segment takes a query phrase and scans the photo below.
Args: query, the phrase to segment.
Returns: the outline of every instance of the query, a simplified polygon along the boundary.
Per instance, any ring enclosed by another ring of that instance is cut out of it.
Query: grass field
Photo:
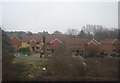
[[[38,59],[40,58],[26,57],[16,57],[13,62],[13,64],[14,64],[18,67],[19,67],[18,71],[19,69],[21,74],[19,76],[20,79],[23,80],[33,80],[37,77],[41,75],[42,69],[43,68],[40,60]],[[16,70],[17,72],[17,67]]]
[[[87,64],[87,69],[86,76],[82,79],[87,80],[102,80],[100,81],[105,80],[118,80],[118,60],[117,56],[116,58],[112,57],[114,58],[104,57],[106,58],[89,58],[85,59],[85,61]],[[16,66],[16,70],[14,71],[19,72],[19,77],[20,81],[22,80],[35,81],[42,80],[43,77],[43,80],[48,78],[52,79],[52,77],[47,76],[43,76],[44,71],[42,70],[44,66],[43,66],[42,62],[44,61],[44,62],[46,61],[39,58],[38,58],[34,57],[36,58],[29,56],[30,57],[26,56],[28,57],[16,57],[14,60],[13,64],[17,65]],[[78,79],[79,81],[79,76]]]

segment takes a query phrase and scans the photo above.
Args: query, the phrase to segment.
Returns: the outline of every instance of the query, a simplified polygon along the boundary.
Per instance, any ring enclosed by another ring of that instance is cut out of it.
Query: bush
[[[104,80],[114,80],[118,79],[118,58],[114,57],[115,58],[111,57],[107,57],[103,58],[93,57],[95,58],[86,58],[85,61],[87,64],[86,78],[87,77],[92,77],[88,80],[96,80],[93,78],[97,78],[101,80],[100,78],[104,78]]]
[[[81,56],[85,58],[88,57],[88,52],[81,52],[80,55]]]
[[[95,47],[88,47],[86,53],[87,53],[86,57],[96,57],[98,53],[98,49],[99,50],[97,46],[93,46]]]
[[[46,74],[45,72],[46,76],[52,76],[56,78],[53,80],[76,80],[78,76],[79,77],[82,76],[83,77],[85,73],[85,69],[83,64],[81,60],[79,59],[81,58],[74,58],[70,56],[66,55],[63,56],[57,55],[53,57],[52,57],[45,66],[46,66],[47,70]]]
[[[14,57],[13,53],[14,55],[14,50],[12,46],[11,45],[10,39],[9,38],[3,30],[2,33],[2,80],[5,81],[9,81],[14,80],[12,79],[16,76],[13,75],[13,70],[12,72],[13,68],[13,65],[12,64]]]
[[[19,52],[25,55],[26,54],[30,55],[31,52],[29,48],[19,48],[18,52]]]
[[[49,55],[50,54],[44,54],[44,58],[50,58]]]
[[[99,56],[100,57],[104,57],[108,55],[106,52],[101,52]]]
[[[59,48],[59,49],[56,50],[54,55],[53,55],[51,59],[50,58],[46,64],[46,62],[42,64],[44,64],[44,65],[47,69],[45,73],[44,74],[45,78],[49,77],[53,77],[52,81],[53,80],[75,80],[79,77],[81,76],[84,77],[85,73],[85,66],[83,65],[83,61],[78,57],[73,57],[68,54],[70,53],[64,53],[64,52],[63,50]]]
[[[118,57],[120,56],[120,54],[118,53],[113,53],[109,56]]]

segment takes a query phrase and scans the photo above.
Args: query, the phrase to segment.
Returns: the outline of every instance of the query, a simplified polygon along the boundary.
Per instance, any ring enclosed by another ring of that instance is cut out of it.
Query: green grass
[[[24,68],[20,68],[23,70],[20,76],[20,77],[24,77],[22,76],[26,77],[27,80],[32,79],[30,80],[34,80],[34,79],[42,74],[42,67],[43,69],[41,61],[40,62],[39,58],[27,57],[16,57],[13,62],[13,64],[22,64],[23,65],[24,64],[25,65]],[[34,76],[32,77],[28,76],[30,75]],[[24,71],[24,69],[25,69],[25,70]]]
[[[17,62],[38,62],[39,60],[39,58],[34,58],[30,56],[24,57],[26,56],[22,56],[20,57],[16,57],[14,60]]]

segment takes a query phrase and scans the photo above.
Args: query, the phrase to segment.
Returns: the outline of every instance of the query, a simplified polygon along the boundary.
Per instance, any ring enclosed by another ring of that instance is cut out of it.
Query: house
[[[10,37],[12,45],[15,49],[19,49],[21,46],[21,39],[16,36],[15,36],[11,38]]]
[[[65,37],[63,36],[59,36],[51,35],[47,35],[46,38],[45,42],[46,48],[47,51],[51,51],[54,52],[55,50],[56,49],[60,47],[60,45],[63,45],[65,41]]]
[[[107,54],[112,54],[110,53],[118,51],[118,39],[112,39],[108,38],[106,39],[105,39],[101,41],[100,42],[100,51],[103,52],[103,51],[109,53]]]
[[[87,50],[89,50],[94,49],[99,50],[99,48],[100,44],[97,40],[93,39],[87,43]]]
[[[94,45],[95,46],[100,44],[97,40],[93,39],[89,42],[88,41],[88,45]]]
[[[108,38],[103,40],[99,42],[96,40],[94,39],[90,40],[92,39],[82,38],[78,38],[76,37],[72,38],[61,35],[46,35],[45,38],[45,48],[47,52],[51,52],[55,53],[53,52],[58,48],[62,46],[64,49],[65,47],[65,51],[74,52],[80,52],[87,51],[92,49],[96,49],[100,51],[98,52],[103,52],[103,51],[108,53],[111,54],[112,52],[116,52],[120,51],[119,47],[120,45],[120,43],[118,43],[118,39],[112,39]],[[17,49],[22,48],[28,48],[32,51],[36,51],[40,52],[41,48],[42,50],[43,43],[43,39],[41,35],[25,35],[25,37],[24,35],[22,39],[21,39],[15,36],[11,38],[12,44],[13,47]]]
[[[32,51],[40,51],[42,44],[42,39],[40,35],[27,35],[23,37],[22,40],[21,47],[24,48],[28,48]]]
[[[66,41],[66,47],[67,51],[79,52],[80,51],[85,51],[87,47],[87,44],[90,40],[86,38],[67,38]]]

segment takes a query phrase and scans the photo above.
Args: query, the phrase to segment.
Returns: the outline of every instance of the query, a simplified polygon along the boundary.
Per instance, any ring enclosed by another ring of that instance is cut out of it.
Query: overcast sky
[[[7,2],[9,3],[4,3],[0,4],[0,7],[2,10],[0,13],[2,16],[2,26],[4,30],[15,31],[27,31],[38,32],[47,31],[51,33],[56,30],[58,30],[65,33],[68,28],[72,28],[80,30],[83,25],[90,24],[102,25],[110,28],[113,27],[118,27],[118,3],[116,2],[77,2],[79,3],[71,2],[73,3],[65,2],[37,2],[39,3],[33,2],[28,2],[30,3],[23,2],[19,3],[21,2],[15,3],[17,2]],[[1,19],[0,21],[1,23]]]

